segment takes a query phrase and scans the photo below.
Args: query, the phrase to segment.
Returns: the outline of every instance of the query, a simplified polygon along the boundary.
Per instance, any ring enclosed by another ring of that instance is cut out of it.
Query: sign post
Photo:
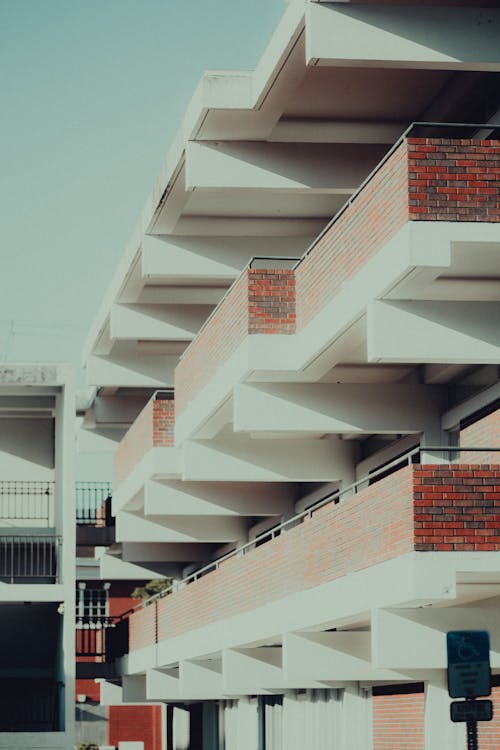
[[[451,720],[455,722],[467,722],[467,750],[478,750],[477,721],[491,721],[493,714],[493,709],[491,700],[476,701],[476,697],[491,695],[491,683],[489,634],[485,631],[452,631],[447,633],[448,679],[448,691],[451,698],[465,698],[465,701],[455,701],[451,703],[450,710]]]

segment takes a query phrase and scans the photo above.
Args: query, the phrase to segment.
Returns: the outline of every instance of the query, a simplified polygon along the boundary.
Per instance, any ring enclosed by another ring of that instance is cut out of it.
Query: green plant
[[[131,596],[133,598],[138,598],[144,601],[155,595],[164,591],[170,587],[172,583],[172,578],[158,578],[157,579],[153,579],[142,586],[137,587],[132,591]]]
[[[77,746],[76,750],[99,750],[99,746],[95,743],[92,742],[88,743],[84,741],[81,741]]]

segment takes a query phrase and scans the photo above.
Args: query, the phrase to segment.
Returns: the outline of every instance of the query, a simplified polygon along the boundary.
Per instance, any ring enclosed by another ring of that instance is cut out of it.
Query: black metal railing
[[[88,481],[78,481],[76,484],[76,524],[82,526],[108,527],[114,525],[114,519],[111,513],[112,489],[110,482],[98,481],[94,482]]]
[[[32,521],[37,526],[41,520],[44,526],[48,526],[53,523],[54,507],[54,491],[55,485],[54,481],[22,480],[0,480],[0,519],[25,524]]]
[[[5,583],[54,582],[58,579],[59,568],[60,549],[62,542],[62,537],[53,535],[30,534],[23,535],[11,534],[9,535],[0,535],[0,581]]]
[[[111,662],[128,652],[128,618],[103,616],[99,616],[91,618],[76,618],[76,657],[91,657],[101,661]]]
[[[64,687],[62,682],[49,678],[30,677],[26,678],[9,677],[0,679],[0,703],[2,707],[0,714],[0,732],[52,732],[60,730],[59,714],[60,698],[61,691]]]

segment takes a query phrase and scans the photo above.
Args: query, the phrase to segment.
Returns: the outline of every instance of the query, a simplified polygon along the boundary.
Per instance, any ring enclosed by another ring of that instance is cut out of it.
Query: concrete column
[[[451,699],[447,692],[446,674],[444,670],[436,670],[436,676],[425,684],[424,732],[425,736],[424,750],[465,750],[466,744],[464,725],[451,723],[449,709]]]
[[[341,717],[341,742],[340,746],[342,750],[367,750],[371,745],[371,703],[366,690],[360,688],[359,683],[356,682],[344,689],[343,694]]]

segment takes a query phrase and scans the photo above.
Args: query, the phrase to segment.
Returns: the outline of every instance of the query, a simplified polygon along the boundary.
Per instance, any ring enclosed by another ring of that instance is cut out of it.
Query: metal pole
[[[466,730],[467,736],[467,750],[478,750],[478,744],[477,721],[468,721]]]

